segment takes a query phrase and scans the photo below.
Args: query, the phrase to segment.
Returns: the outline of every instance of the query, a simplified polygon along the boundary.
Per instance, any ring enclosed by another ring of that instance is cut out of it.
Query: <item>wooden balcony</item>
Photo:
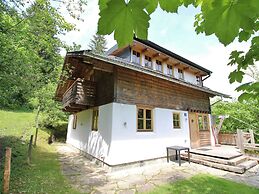
[[[93,107],[95,104],[96,87],[96,83],[95,82],[87,81],[82,81],[79,79],[78,79],[71,85],[65,93],[64,93],[62,102],[63,106],[63,111],[68,112],[73,112],[73,113],[81,111],[90,107]]]

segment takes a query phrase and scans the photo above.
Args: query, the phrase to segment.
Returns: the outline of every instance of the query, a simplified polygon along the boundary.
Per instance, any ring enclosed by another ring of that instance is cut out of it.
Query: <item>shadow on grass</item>
[[[178,194],[184,194],[188,193],[195,194],[212,194],[210,193],[217,194],[235,194],[239,193],[246,194],[255,194],[259,193],[259,189],[242,184],[236,183],[225,179],[212,176],[204,174],[200,174],[188,179],[165,185],[157,188],[152,192],[149,193],[152,194],[169,194],[173,193]]]
[[[27,165],[27,161],[28,141],[25,142],[18,138],[14,136],[6,136],[4,137],[0,137],[0,151],[1,155],[0,174],[0,191],[2,191],[2,186],[4,162],[4,153],[5,147],[12,147],[11,175],[10,182],[10,193],[79,193],[71,188],[71,187],[61,173],[59,163],[57,159],[57,155],[50,146],[45,143],[44,146],[38,146],[33,149],[32,156],[32,161],[31,165]]]

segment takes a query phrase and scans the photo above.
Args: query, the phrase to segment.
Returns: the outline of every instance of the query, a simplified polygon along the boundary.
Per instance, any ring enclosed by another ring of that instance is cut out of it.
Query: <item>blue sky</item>
[[[236,41],[227,47],[224,47],[217,39],[214,35],[208,36],[201,34],[197,35],[193,26],[195,16],[199,11],[199,9],[189,6],[188,8],[182,7],[178,10],[178,14],[173,14],[162,11],[159,7],[151,16],[150,28],[149,29],[148,39],[202,66],[212,71],[213,73],[211,77],[204,84],[211,89],[237,97],[239,95],[234,90],[239,84],[229,84],[228,79],[228,75],[233,68],[227,66],[229,54],[233,50],[248,49],[249,46],[246,42],[241,44]],[[68,20],[76,24],[79,31],[71,32],[64,36],[63,40],[71,44],[74,42],[81,45],[81,49],[88,49],[88,45],[90,40],[97,30],[97,26],[99,9],[97,4],[98,0],[88,0],[88,4],[84,15],[83,14],[84,22],[78,22],[67,16]],[[112,46],[116,43],[111,35],[106,37],[108,41],[108,48]]]

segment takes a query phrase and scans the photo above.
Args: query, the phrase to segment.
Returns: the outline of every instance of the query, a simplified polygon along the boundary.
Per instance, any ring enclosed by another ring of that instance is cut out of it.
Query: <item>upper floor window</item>
[[[156,60],[156,70],[162,72],[162,62],[158,60]]]
[[[151,57],[145,56],[145,66],[151,68],[152,68],[152,62]]]
[[[198,85],[202,85],[202,81],[200,76],[196,76],[196,81]]]
[[[135,63],[140,64],[140,53],[138,52],[133,50],[132,58],[132,62]]]
[[[167,65],[167,74],[171,76],[173,76],[173,67],[171,65]]]
[[[93,109],[92,124],[92,130],[94,131],[98,131],[98,124],[99,112],[98,108],[94,108],[96,109]]]
[[[181,128],[180,113],[173,113],[173,128],[179,128],[177,129]]]
[[[137,131],[152,131],[152,109],[148,108],[144,108],[138,107],[137,110]]]
[[[184,74],[182,69],[178,69],[178,78],[180,79],[184,79]]]

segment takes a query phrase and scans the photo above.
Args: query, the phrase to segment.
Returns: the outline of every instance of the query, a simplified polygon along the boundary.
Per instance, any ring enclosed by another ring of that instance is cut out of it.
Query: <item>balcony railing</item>
[[[63,110],[67,112],[78,112],[82,110],[86,109],[95,105],[96,85],[96,83],[95,82],[87,81],[76,80],[65,93],[64,93],[62,102],[63,106]]]

